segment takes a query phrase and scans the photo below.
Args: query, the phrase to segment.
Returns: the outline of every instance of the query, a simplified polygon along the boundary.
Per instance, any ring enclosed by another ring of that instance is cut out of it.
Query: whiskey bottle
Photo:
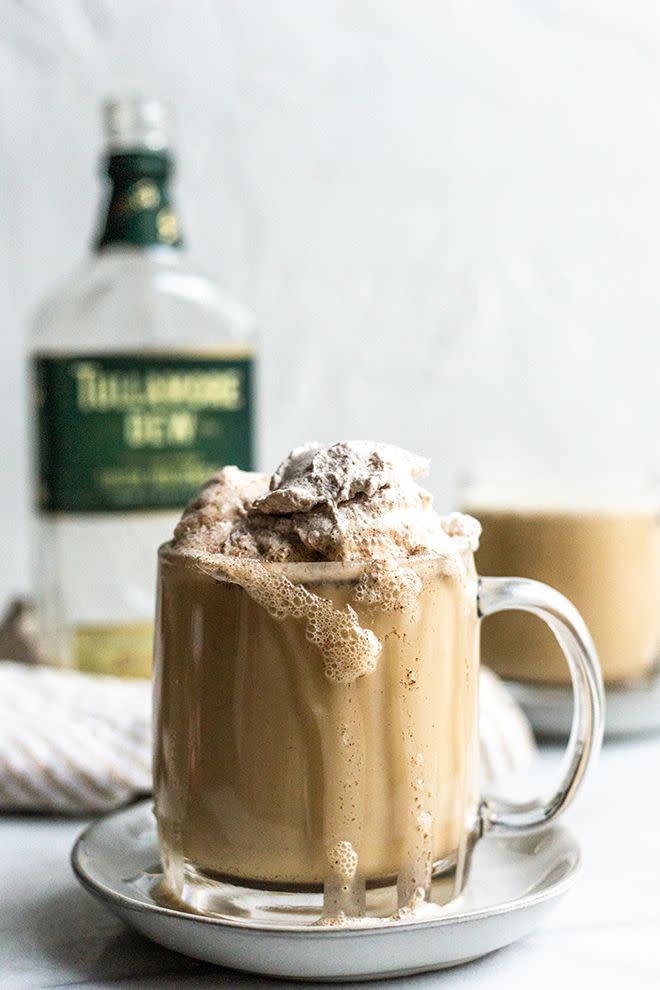
[[[139,676],[150,673],[157,546],[169,537],[184,504],[206,478],[224,462],[251,469],[253,453],[253,318],[210,280],[186,268],[179,225],[170,194],[172,166],[167,109],[157,100],[134,98],[107,103],[104,110],[107,145],[105,164],[110,188],[92,258],[38,311],[33,327],[31,359],[35,413],[36,537],[34,551],[36,606],[42,653],[53,663],[88,671]]]

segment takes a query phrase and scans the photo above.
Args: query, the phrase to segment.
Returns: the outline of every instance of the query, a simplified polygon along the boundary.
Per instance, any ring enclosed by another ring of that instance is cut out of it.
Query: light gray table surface
[[[394,990],[418,990],[486,987],[490,990],[520,988],[527,980],[534,989],[588,987],[640,990],[660,988],[660,738],[608,743],[586,787],[564,819],[584,845],[584,869],[574,889],[561,901],[542,929],[514,945],[459,969],[385,982]],[[167,951],[135,934],[79,886],[69,867],[70,848],[86,821],[35,816],[0,815],[0,990],[67,987],[114,988],[274,988],[288,984],[222,970]],[[536,766],[536,784],[550,781],[557,772],[561,750],[555,747],[544,749]],[[291,987],[319,986],[299,983]]]

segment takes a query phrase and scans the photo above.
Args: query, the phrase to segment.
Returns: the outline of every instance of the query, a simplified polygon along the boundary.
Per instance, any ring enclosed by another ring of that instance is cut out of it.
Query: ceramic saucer
[[[656,668],[652,675],[642,681],[606,688],[605,713],[605,737],[610,738],[660,732],[660,668]],[[528,717],[536,734],[545,737],[564,737],[570,732],[573,709],[572,689],[560,686],[540,685],[510,681],[504,682]]]
[[[99,819],[79,837],[72,854],[73,869],[83,886],[135,929],[164,946],[202,960],[232,968],[282,978],[324,981],[363,980],[397,976],[458,965],[506,946],[535,928],[572,884],[581,868],[577,841],[565,827],[555,825],[535,834],[505,838],[486,837],[476,845],[469,881],[461,900],[446,908],[441,916],[412,923],[389,923],[375,927],[321,929],[301,924],[285,925],[248,917],[200,916],[165,906],[156,899],[160,868],[156,831],[151,802],[145,801]]]

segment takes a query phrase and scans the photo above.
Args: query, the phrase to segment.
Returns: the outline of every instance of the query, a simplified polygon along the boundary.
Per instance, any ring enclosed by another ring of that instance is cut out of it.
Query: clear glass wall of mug
[[[507,832],[544,826],[565,807],[600,741],[602,685],[589,633],[574,608],[554,590],[535,582],[477,577],[467,544],[458,562],[432,556],[398,562],[265,564],[274,599],[263,593],[257,599],[235,580],[164,547],[160,551],[155,669],[155,804],[167,896],[191,910],[274,923],[334,925],[355,917],[415,917],[417,909],[446,904],[464,889],[473,843],[487,830]],[[519,808],[482,799],[479,793],[478,685],[480,620],[504,609],[531,610],[545,619],[558,634],[575,686],[575,732],[563,781],[549,799]],[[385,568],[391,567],[396,594],[388,601]]]
[[[660,537],[658,488],[649,480],[629,476],[579,479],[527,478],[503,472],[498,476],[484,472],[483,478],[473,478],[463,483],[461,502],[465,510],[481,519],[483,530],[476,564],[489,574],[515,574],[550,583],[574,603],[586,621],[597,648],[606,685],[615,686],[642,680],[657,670],[660,653]],[[483,660],[499,674],[511,680],[551,684],[567,684],[568,676],[558,644],[547,628],[529,615],[495,618],[484,630]]]

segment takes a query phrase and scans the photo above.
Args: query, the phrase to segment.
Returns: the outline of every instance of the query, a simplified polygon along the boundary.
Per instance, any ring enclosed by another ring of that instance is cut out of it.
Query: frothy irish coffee
[[[478,626],[472,552],[478,540],[479,524],[466,515],[438,516],[416,479],[427,470],[427,461],[389,445],[344,442],[325,448],[313,444],[294,451],[271,477],[227,467],[213,477],[184,514],[171,544],[161,551],[155,675],[156,724],[155,773],[156,812],[167,880],[174,895],[194,904],[194,887],[207,881],[228,881],[246,886],[324,890],[323,919],[327,924],[364,913],[365,887],[396,882],[398,913],[410,912],[425,895],[433,868],[454,871],[459,888],[478,813],[477,693],[478,689]]]

